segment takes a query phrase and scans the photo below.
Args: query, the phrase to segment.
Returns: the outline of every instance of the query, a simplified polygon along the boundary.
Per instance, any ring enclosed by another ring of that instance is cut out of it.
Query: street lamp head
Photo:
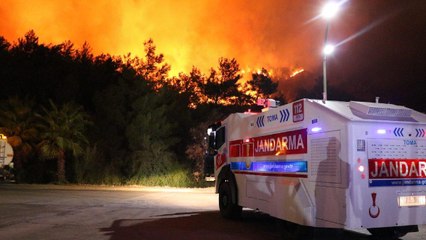
[[[335,49],[335,46],[330,44],[327,44],[323,49],[323,53],[326,57],[327,56],[333,53]]]
[[[337,13],[339,9],[340,5],[340,3],[335,1],[330,1],[332,2],[328,2],[322,9],[321,16],[327,20],[328,20],[334,17]]]

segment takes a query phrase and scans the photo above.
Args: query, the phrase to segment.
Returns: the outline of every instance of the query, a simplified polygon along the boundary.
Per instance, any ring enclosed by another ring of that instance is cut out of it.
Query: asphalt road
[[[218,211],[217,198],[212,189],[141,188],[137,187],[123,188],[43,185],[30,185],[0,184],[0,239],[17,240],[83,239],[124,240],[136,239],[141,240],[170,239],[237,240],[250,239],[275,240],[288,238],[281,238],[275,219],[263,214],[250,210],[244,210],[242,220],[233,221],[222,219]],[[335,238],[334,234],[323,233],[314,239],[332,239],[367,240],[371,238],[364,232],[353,232],[345,231],[343,235]],[[420,233],[411,233],[401,239],[408,240],[426,240],[426,226],[421,226]]]

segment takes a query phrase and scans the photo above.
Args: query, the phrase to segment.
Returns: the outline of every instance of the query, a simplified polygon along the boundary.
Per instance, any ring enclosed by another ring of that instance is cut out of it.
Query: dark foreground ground
[[[250,210],[244,210],[242,220],[232,221],[226,220],[221,217],[217,208],[217,195],[213,194],[213,189],[194,189],[148,188],[132,187],[128,188],[34,185],[0,184],[0,239],[19,240],[30,239],[34,240],[65,239],[85,239],[126,240],[133,239],[144,240],[167,239],[239,240],[254,239],[268,240],[289,239],[285,236],[281,236],[276,220],[266,215]],[[336,239],[365,240],[370,239],[369,234],[364,231],[357,232],[347,231],[338,236],[333,232],[326,231],[317,233],[312,239]],[[421,226],[420,233],[411,233],[401,239],[408,240],[426,240],[426,226]]]

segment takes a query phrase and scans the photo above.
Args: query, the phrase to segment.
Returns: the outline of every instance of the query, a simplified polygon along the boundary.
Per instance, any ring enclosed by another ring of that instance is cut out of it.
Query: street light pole
[[[325,48],[327,45],[328,38],[329,26],[330,25],[328,19],[327,21],[325,33],[324,47],[323,56],[323,102],[325,103],[327,99],[327,74],[326,67],[327,57],[327,53],[325,50]]]
[[[323,102],[325,103],[327,99],[327,55],[331,54],[334,49],[334,47],[330,45],[328,45],[328,34],[330,26],[330,19],[334,17],[337,13],[338,12],[340,3],[332,1],[328,3],[323,7],[321,15],[326,21],[326,26],[324,42],[323,57]]]

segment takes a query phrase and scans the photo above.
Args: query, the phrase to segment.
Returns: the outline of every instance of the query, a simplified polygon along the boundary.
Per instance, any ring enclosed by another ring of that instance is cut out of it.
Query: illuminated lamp
[[[322,130],[322,128],[320,127],[314,127],[310,130],[313,132],[318,132]]]
[[[333,1],[331,2],[329,2],[322,8],[321,15],[323,18],[328,20],[332,18],[337,15],[338,12],[340,7],[341,3],[340,3]]]
[[[331,44],[327,44],[323,49],[323,54],[325,55],[329,55],[333,53],[335,49],[335,46]]]
[[[377,132],[377,134],[386,134],[386,129],[379,129],[375,132]]]

